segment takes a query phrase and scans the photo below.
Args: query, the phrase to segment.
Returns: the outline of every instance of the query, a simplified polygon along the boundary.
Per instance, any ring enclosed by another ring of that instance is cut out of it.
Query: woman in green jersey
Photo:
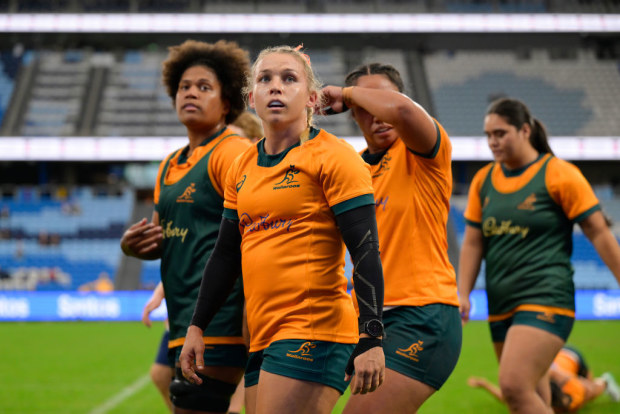
[[[190,40],[172,48],[163,66],[162,79],[180,120],[187,129],[188,144],[172,153],[161,163],[154,192],[155,210],[150,222],[144,219],[131,226],[122,237],[121,246],[124,253],[144,260],[161,259],[161,277],[165,293],[170,328],[169,347],[177,363],[197,298],[203,269],[217,239],[223,207],[223,192],[225,177],[233,160],[250,146],[250,141],[237,135],[228,126],[246,109],[242,91],[249,64],[248,54],[235,43],[222,41],[212,44]],[[247,350],[242,335],[243,293],[239,282],[207,331],[203,333],[205,366],[199,373],[204,380],[200,386],[192,384],[183,378],[179,367],[170,387],[171,398],[176,413],[227,413],[229,401],[243,373],[247,358]]]
[[[576,166],[553,156],[543,125],[530,115],[528,108],[519,100],[501,99],[490,104],[484,122],[484,130],[495,161],[478,171],[471,184],[465,217],[467,224],[461,252],[458,283],[461,315],[464,323],[468,320],[470,309],[469,297],[484,257],[486,268],[486,285],[491,334],[499,364],[499,382],[502,394],[512,413],[551,413],[548,371],[553,360],[568,338],[574,321],[574,287],[571,262],[573,224],[578,223],[603,260],[620,283],[620,246],[607,226],[598,201],[587,181]]]

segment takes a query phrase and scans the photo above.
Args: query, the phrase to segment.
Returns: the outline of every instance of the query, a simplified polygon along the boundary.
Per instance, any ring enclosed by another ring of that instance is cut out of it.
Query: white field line
[[[89,414],[104,414],[114,408],[122,402],[143,388],[147,384],[150,382],[150,378],[149,373],[137,379],[134,383],[133,383],[126,387],[99,406],[93,409]]]

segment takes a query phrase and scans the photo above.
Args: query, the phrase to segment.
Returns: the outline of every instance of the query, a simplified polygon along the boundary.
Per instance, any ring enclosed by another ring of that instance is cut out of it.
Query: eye
[[[263,75],[258,77],[258,82],[263,83],[269,82],[270,80],[270,76],[268,75]]]
[[[295,82],[297,80],[295,76],[293,75],[285,75],[284,79],[286,83],[287,82]]]
[[[203,92],[207,91],[211,89],[208,85],[204,84],[199,86],[199,90]]]

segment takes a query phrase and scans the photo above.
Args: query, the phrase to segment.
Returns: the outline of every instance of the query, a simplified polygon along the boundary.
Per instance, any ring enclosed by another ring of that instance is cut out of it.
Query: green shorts
[[[206,345],[205,350],[203,355],[205,366],[245,367],[248,359],[247,349],[245,345],[237,344],[228,344],[224,345]],[[175,359],[175,365],[179,360],[180,354],[182,350],[182,346],[171,349],[174,353]]]
[[[462,326],[458,308],[454,306],[442,304],[432,304],[418,307],[400,306],[383,312],[383,319],[386,335],[383,343],[386,361],[386,367],[438,389],[445,383],[455,367],[460,354],[462,342]]]
[[[245,374],[245,386],[250,387],[259,383],[260,370],[300,380],[320,383],[335,388],[342,394],[349,384],[344,381],[346,365],[355,345],[320,341],[290,340],[282,340],[271,343],[265,350],[250,353]]]
[[[568,339],[574,323],[574,317],[556,314],[548,312],[528,311],[521,310],[504,319],[491,322],[489,324],[493,342],[504,342],[509,328],[513,325],[525,325],[535,327],[544,330],[562,338],[565,342]]]

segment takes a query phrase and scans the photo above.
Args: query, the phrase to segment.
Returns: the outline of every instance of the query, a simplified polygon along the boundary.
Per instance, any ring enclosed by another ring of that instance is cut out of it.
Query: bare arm
[[[407,147],[416,152],[423,154],[429,153],[434,147],[437,141],[437,132],[435,124],[424,108],[405,95],[395,90],[364,88],[356,86],[347,88],[350,94],[348,102],[353,108],[359,107],[373,115],[380,120],[393,126]],[[343,99],[341,87],[329,86],[323,89],[323,104],[330,106],[337,111],[341,110]]]
[[[161,258],[161,245],[163,238],[163,232],[162,228],[159,224],[159,214],[154,210],[151,223],[145,218],[134,224],[126,230],[121,239],[121,248],[124,254],[144,260],[155,260]]]
[[[478,377],[469,377],[467,382],[470,387],[477,388],[481,388],[486,390],[498,400],[503,403],[505,403],[501,390],[498,386],[490,382],[486,378]]]
[[[145,305],[143,309],[142,320],[143,324],[148,327],[151,327],[150,313],[154,310],[158,308],[161,304],[165,296],[162,282],[160,281],[154,290],[150,298]]]
[[[615,237],[606,224],[603,214],[599,210],[579,223],[585,235],[591,242],[601,258],[614,275],[620,285],[620,247]]]
[[[465,234],[459,258],[459,264],[458,287],[461,316],[463,323],[467,323],[469,319],[470,307],[471,307],[469,297],[474,286],[479,272],[483,254],[483,242],[481,230],[473,226],[467,225],[465,230]]]

